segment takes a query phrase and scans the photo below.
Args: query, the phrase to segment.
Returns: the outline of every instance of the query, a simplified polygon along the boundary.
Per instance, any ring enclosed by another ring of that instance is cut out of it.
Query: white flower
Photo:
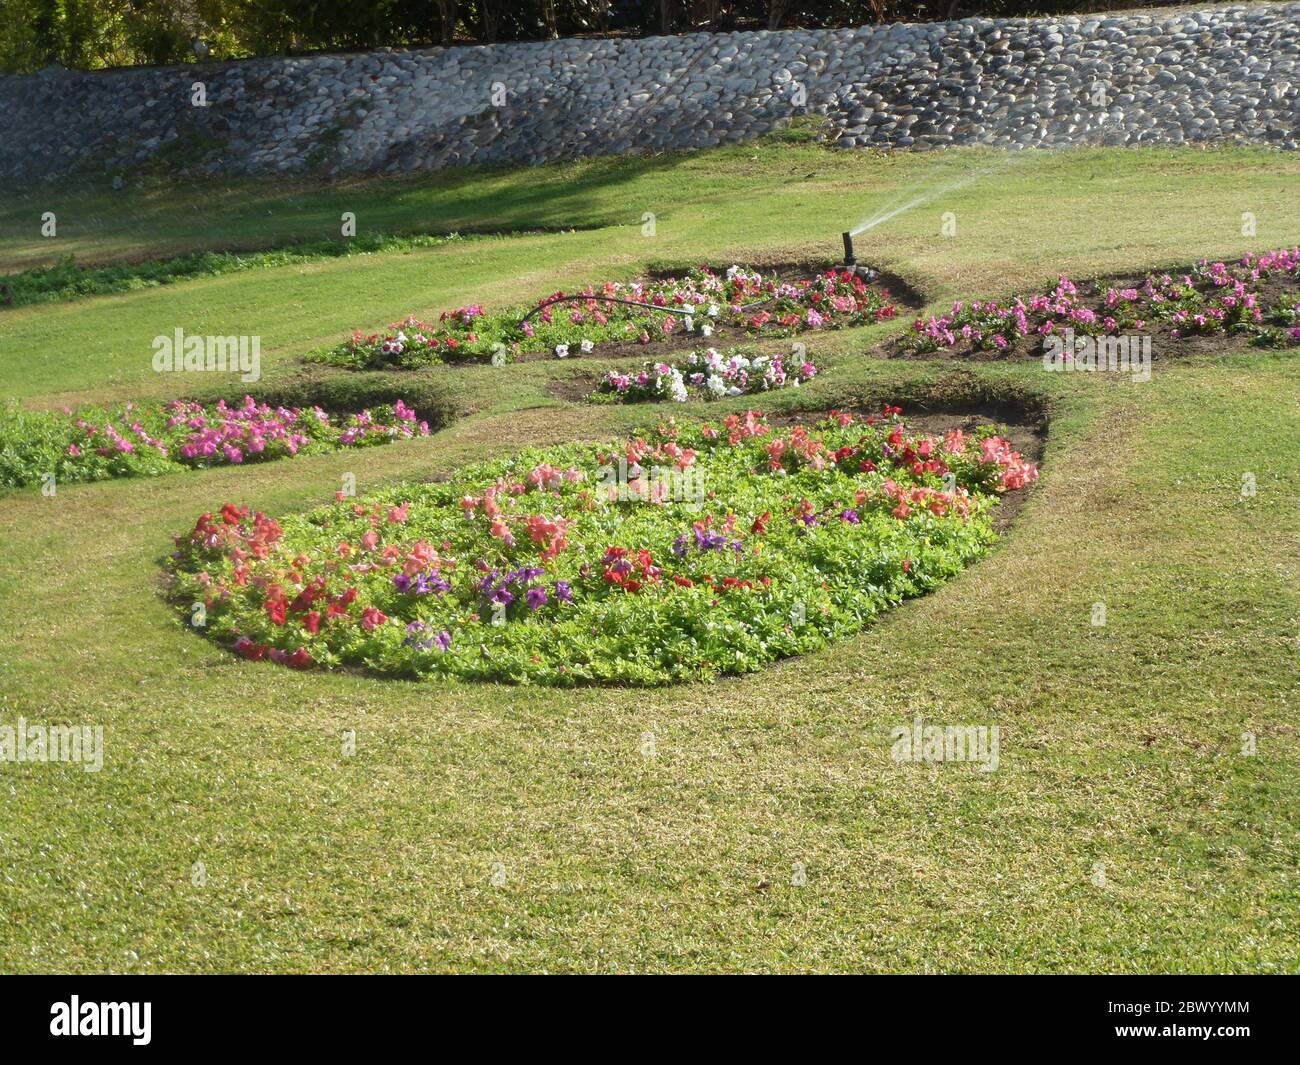
[[[713,331],[712,326],[707,324],[703,324],[700,331],[703,337],[710,337]]]
[[[719,315],[720,311],[719,305],[715,303],[710,303],[708,310],[708,315],[715,318]]]
[[[685,318],[685,327],[687,332],[693,331],[694,327],[694,319],[692,315],[687,315]]]
[[[740,388],[733,386],[727,390],[725,394],[729,397],[735,397],[743,394]]]
[[[594,343],[587,339],[583,339],[580,343],[580,350],[584,353],[590,353],[594,348]]]
[[[564,358],[568,357],[569,351],[569,344],[559,344],[554,348],[556,357],[560,358]]]
[[[717,396],[723,395],[726,390],[726,386],[723,380],[719,377],[715,375],[707,378],[706,386],[710,392]]]

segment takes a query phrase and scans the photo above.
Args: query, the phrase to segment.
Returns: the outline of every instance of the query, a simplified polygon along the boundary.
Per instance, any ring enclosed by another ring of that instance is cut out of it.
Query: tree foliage
[[[591,34],[639,35],[712,30],[842,26],[897,21],[923,21],[972,15],[991,16],[1066,13],[1105,7],[1105,0],[811,0],[370,0],[369,4],[350,0],[0,0],[0,70],[12,73],[32,72],[54,63],[83,69],[316,51],[540,39]],[[1146,0],[1148,6],[1161,6],[1175,0]]]

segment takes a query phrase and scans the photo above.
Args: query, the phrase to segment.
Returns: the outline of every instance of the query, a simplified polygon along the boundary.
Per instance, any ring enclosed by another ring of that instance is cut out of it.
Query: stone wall
[[[213,63],[81,73],[52,69],[33,76],[0,78],[0,177],[33,181],[78,171],[125,176],[140,168],[237,173],[395,171],[469,164],[533,163],[580,156],[708,146],[756,137],[805,112],[824,115],[839,146],[923,149],[973,143],[1020,147],[1246,141],[1295,150],[1300,134],[1300,2],[1105,16],[956,22],[833,30],[708,34],[615,41],[575,40]],[[206,106],[194,105],[200,82]]]

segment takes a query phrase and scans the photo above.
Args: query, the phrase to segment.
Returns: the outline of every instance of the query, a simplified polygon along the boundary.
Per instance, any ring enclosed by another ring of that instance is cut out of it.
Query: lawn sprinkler
[[[843,268],[846,273],[860,277],[865,281],[871,281],[875,279],[878,272],[868,266],[858,265],[854,252],[852,233],[846,230],[842,235],[844,254]]]

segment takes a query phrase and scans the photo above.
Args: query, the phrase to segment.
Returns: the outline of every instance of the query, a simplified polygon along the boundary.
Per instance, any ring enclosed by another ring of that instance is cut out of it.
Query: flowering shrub
[[[806,357],[788,369],[783,354],[747,356],[734,349],[725,355],[711,348],[701,352],[694,352],[676,361],[647,363],[640,371],[626,373],[608,370],[596,390],[596,396],[610,396],[622,401],[663,400],[686,401],[694,390],[697,395],[709,399],[746,395],[800,384],[813,378],[818,371],[814,363]]]
[[[171,569],[179,602],[206,604],[206,631],[248,659],[266,658],[297,668],[352,665],[399,677],[435,675],[557,684],[597,681],[649,684],[746,671],[857,631],[891,605],[933,589],[983,553],[994,538],[990,515],[1000,493],[1030,484],[1038,472],[990,428],[939,437],[909,432],[894,407],[863,421],[841,411],[812,426],[773,427],[757,412],[729,416],[720,424],[681,428],[670,422],[614,448],[571,445],[466,468],[446,483],[397,485],[362,500],[347,500],[279,522],[235,503],[200,517],[190,532],[177,537]],[[688,477],[702,489],[684,500],[672,487]]]
[[[1061,277],[1052,293],[1016,298],[1006,304],[993,300],[954,303],[948,314],[916,319],[904,348],[918,354],[959,347],[974,351],[1005,351],[1024,338],[1039,339],[1068,328],[1081,335],[1099,336],[1162,328],[1172,337],[1267,330],[1269,320],[1259,292],[1267,281],[1300,281],[1300,248],[1245,255],[1231,268],[1222,262],[1200,261],[1192,271],[1177,278],[1167,274],[1150,274],[1136,287],[1097,286],[1097,292],[1085,297],[1068,277]],[[1285,305],[1274,312],[1273,320],[1292,342],[1300,341],[1300,332],[1294,332]]]
[[[869,288],[859,276],[833,270],[809,280],[785,282],[734,266],[721,275],[704,268],[680,278],[641,282],[610,282],[573,293],[554,292],[548,299],[571,295],[583,298],[551,303],[526,323],[520,320],[532,307],[517,307],[491,315],[477,304],[442,313],[435,322],[409,317],[376,334],[356,333],[343,345],[309,356],[314,360],[356,369],[409,368],[431,363],[510,358],[518,354],[544,352],[563,357],[592,351],[598,344],[614,342],[650,343],[662,339],[737,334],[782,336],[805,330],[857,325],[889,319],[897,313],[887,291]]]
[[[41,482],[43,475],[53,474],[57,483],[80,482],[123,476],[158,474],[178,469],[271,460],[303,453],[319,453],[345,447],[362,447],[430,433],[428,428],[403,401],[348,416],[339,426],[321,408],[273,408],[246,396],[241,405],[231,406],[222,401],[210,406],[185,401],[139,406],[129,403],[113,410],[95,408],[58,412],[27,412],[11,406],[0,410],[0,487],[18,487]]]

